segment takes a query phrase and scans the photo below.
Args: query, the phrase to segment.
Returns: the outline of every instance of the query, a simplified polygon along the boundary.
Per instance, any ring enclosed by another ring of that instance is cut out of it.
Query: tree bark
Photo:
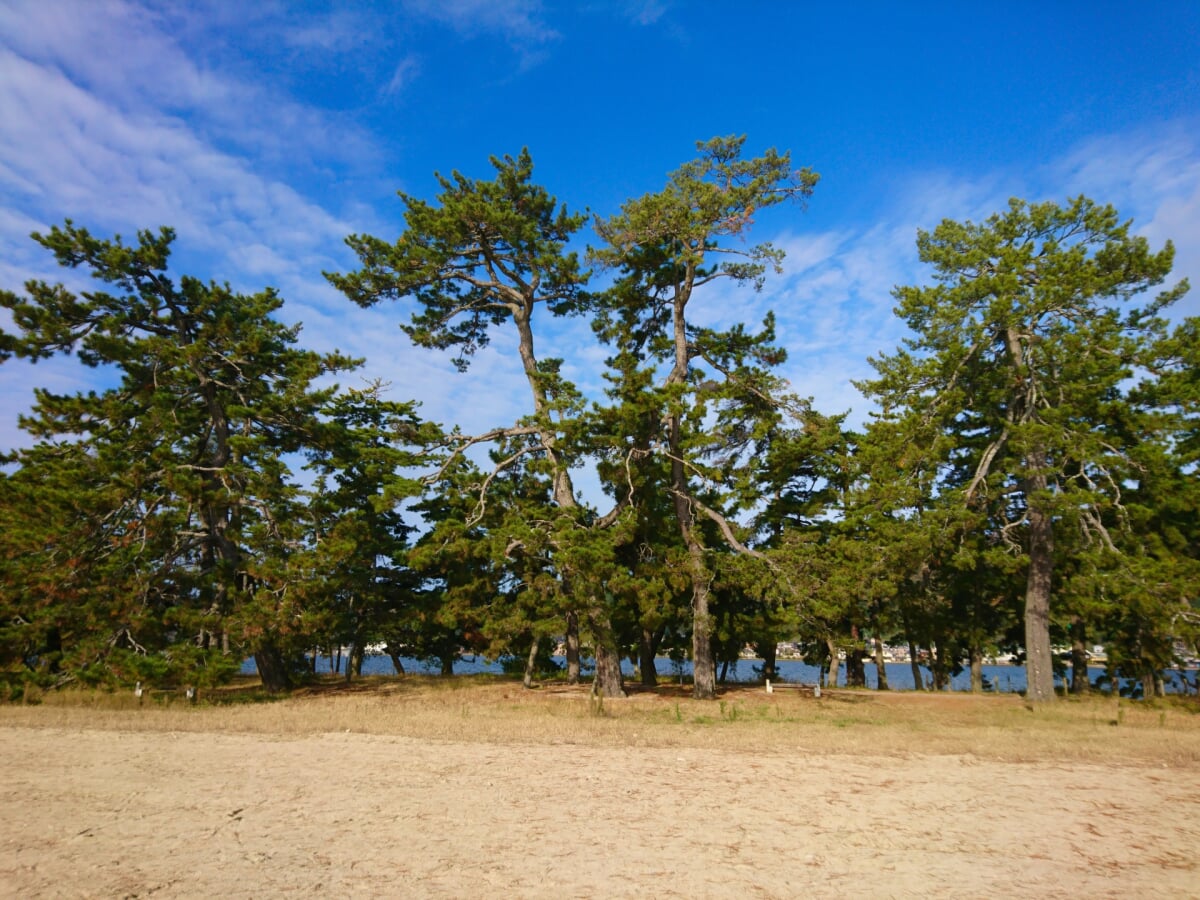
[[[847,669],[847,687],[866,687],[866,681],[864,663],[865,653],[857,646],[847,653],[846,663]]]
[[[567,684],[572,685],[578,685],[580,678],[580,643],[578,617],[576,611],[569,611],[566,615],[565,649],[567,669]]]
[[[1086,625],[1081,616],[1073,616],[1071,625],[1072,652],[1072,665],[1071,694],[1081,696],[1090,693],[1090,682],[1088,672],[1088,659],[1086,643]]]
[[[694,567],[693,572],[693,600],[692,604],[693,620],[693,696],[697,699],[713,699],[716,695],[715,662],[711,640],[712,624],[709,608],[709,599],[710,593],[707,578],[701,573],[696,572]],[[699,554],[693,553],[693,567],[704,565],[695,561],[697,555],[702,556],[702,549]]]
[[[285,659],[278,649],[269,643],[259,647],[254,654],[255,663],[264,689],[269,692],[276,693],[288,691],[293,687],[292,679]]]
[[[777,642],[773,639],[760,642],[755,646],[757,651],[764,662],[763,667],[763,679],[774,681],[778,680],[777,667]]]
[[[386,648],[386,652],[392,662],[394,669],[396,675],[402,675],[406,674],[401,659],[400,653],[389,644]]]
[[[840,662],[838,649],[836,645],[831,639],[826,639],[826,646],[829,659],[825,682],[826,687],[833,688],[837,687]]]
[[[877,670],[877,689],[881,691],[888,691],[889,687],[886,669],[886,660],[884,655],[883,644],[882,640],[878,636],[874,636],[874,658]]]
[[[640,681],[643,686],[652,687],[657,686],[656,657],[657,642],[655,633],[651,629],[642,628],[639,644],[639,661]]]
[[[1050,610],[1053,564],[1053,525],[1050,515],[1042,509],[1040,496],[1047,488],[1046,477],[1041,474],[1035,474],[1027,480],[1026,491],[1029,532],[1029,567],[1025,603],[1025,618],[1027,699],[1038,704],[1054,701],[1053,659],[1050,641]],[[1041,465],[1040,455],[1034,454],[1030,464],[1036,467]]]
[[[981,648],[976,641],[970,648],[970,659],[971,691],[974,693],[983,693],[983,683],[982,662],[983,656]]]
[[[540,642],[539,638],[535,635],[532,639],[524,670],[523,681],[523,687],[530,690],[533,686],[533,682],[536,665],[536,660]]]
[[[935,691],[947,690],[949,683],[949,673],[944,649],[945,641],[930,646],[930,657],[933,676],[933,686]]]
[[[589,614],[589,624],[595,644],[595,673],[591,692],[607,698],[625,697],[626,693],[623,686],[623,676],[620,666],[621,659],[615,648],[615,638],[612,632],[611,621],[607,613],[594,604]]]

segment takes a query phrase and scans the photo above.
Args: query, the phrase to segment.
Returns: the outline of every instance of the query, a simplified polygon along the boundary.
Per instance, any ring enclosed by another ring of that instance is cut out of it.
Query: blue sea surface
[[[1020,692],[1026,689],[1025,668],[1019,665],[983,665],[985,689],[1001,692]],[[821,676],[818,668],[796,660],[778,660],[776,667],[781,681],[796,684],[816,684]],[[503,674],[504,670],[499,662],[486,660],[483,656],[464,655],[454,663],[454,674]],[[762,660],[742,659],[730,664],[726,680],[733,683],[752,683],[761,680]],[[1167,693],[1195,693],[1197,689],[1197,671],[1168,670],[1163,674]],[[903,691],[916,689],[910,663],[886,663],[887,681],[890,689]],[[688,677],[692,672],[690,660],[680,663],[661,657],[656,660],[656,670],[660,684]],[[364,658],[363,675],[395,675],[390,657],[372,654]],[[440,662],[401,657],[406,673],[440,674]],[[965,669],[951,679],[950,690],[970,691],[970,671]],[[867,688],[876,689],[879,683],[875,663],[864,663]],[[322,655],[317,660],[317,673],[333,673],[335,664],[332,658]],[[1102,667],[1089,667],[1089,678],[1094,684],[1107,673]],[[621,666],[626,678],[632,679],[636,673],[633,664],[626,659]],[[242,674],[257,674],[254,659],[248,659],[243,663]],[[932,674],[927,667],[921,666],[922,676],[927,686],[932,685]],[[845,665],[839,668],[838,685],[846,685]],[[565,669],[565,658],[556,656],[554,661]],[[1122,688],[1132,687],[1133,681],[1121,680]],[[1056,676],[1056,684],[1061,686],[1064,682]],[[585,660],[585,675],[590,670]]]

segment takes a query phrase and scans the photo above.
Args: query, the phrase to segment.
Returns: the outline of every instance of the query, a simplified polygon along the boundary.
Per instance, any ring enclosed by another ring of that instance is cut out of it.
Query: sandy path
[[[962,757],[877,758],[832,756],[801,757],[692,750],[490,745],[349,734],[277,738],[231,734],[76,731],[0,728],[0,892],[14,896],[271,896],[299,894],[424,897],[790,897],[818,889],[825,896],[1042,896],[1064,892],[1092,897],[1200,896],[1200,780],[1195,772],[1139,767],[985,763]]]

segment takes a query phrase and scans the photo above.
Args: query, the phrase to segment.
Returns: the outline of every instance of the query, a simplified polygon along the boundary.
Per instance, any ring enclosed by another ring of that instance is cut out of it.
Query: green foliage
[[[961,541],[982,529],[992,544],[1013,553],[1027,568],[1025,643],[1032,669],[1031,692],[1035,699],[1051,699],[1050,606],[1056,541],[1114,548],[1113,530],[1128,526],[1121,485],[1139,479],[1138,448],[1158,437],[1144,431],[1122,385],[1146,362],[1165,325],[1157,314],[1186,291],[1185,282],[1126,312],[1121,305],[1164,281],[1174,257],[1170,244],[1156,254],[1119,219],[1115,210],[1080,197],[1063,206],[1012,201],[1008,211],[979,224],[948,221],[917,237],[921,260],[934,266],[934,285],[896,288],[897,312],[915,334],[898,353],[871,360],[880,377],[859,385],[884,408],[877,428],[886,431],[902,467],[929,473],[920,506],[965,510],[981,520],[962,519]],[[995,560],[985,546],[953,557],[967,563],[981,554]]]
[[[1170,274],[1172,246],[1155,252],[1108,208],[1081,197],[1062,205],[1017,201],[982,223],[944,221],[916,242],[932,283],[896,288],[897,312],[913,334],[862,386],[881,410],[862,435],[790,392],[775,370],[787,358],[769,312],[758,326],[701,327],[695,306],[724,285],[758,292],[783,252],[747,239],[757,211],[811,196],[818,177],[775,150],[744,159],[744,137],[714,137],[663,186],[593,224],[600,241],[587,260],[612,275],[598,292],[570,246],[587,222],[534,182],[530,153],[492,159],[492,180],[438,176],[435,201],[402,194],[406,225],[396,241],[350,236],[362,268],[327,278],[358,305],[405,300],[413,312],[402,328],[417,346],[449,350],[461,371],[499,329],[512,333],[529,392],[530,414],[473,436],[422,421],[415,402],[388,400],[383,383],[345,392],[312,386],[355,362],[297,348],[299,329],[276,321],[282,301],[272,289],[249,295],[167,271],[173,232],[140,232],[134,244],[98,239],[70,223],[35,237],[62,265],[88,271],[100,287],[80,293],[36,281],[0,297],[13,325],[0,335],[0,360],[73,354],[109,386],[73,395],[40,388],[21,425],[34,441],[0,472],[0,672],[9,696],[64,685],[220,685],[252,654],[270,691],[303,678],[304,653],[314,646],[351,646],[351,664],[368,644],[438,662],[448,674],[463,649],[523,667],[536,642],[540,672],[550,672],[552,639],[566,635],[597,657],[594,714],[621,691],[619,656],[635,654],[649,684],[656,654],[693,659],[695,695],[713,697],[718,664],[736,661],[742,646],[795,638],[813,659],[859,671],[870,641],[903,639],[927,655],[935,684],[996,648],[1028,652],[1032,700],[1047,699],[1051,640],[1106,643],[1112,677],[1135,677],[1152,694],[1161,671],[1200,641],[1200,319],[1168,326],[1161,314],[1187,289],[1185,282],[1146,298]],[[592,404],[564,374],[580,362],[537,355],[537,308],[553,316],[586,315],[608,348],[606,401]],[[593,464],[613,507],[603,514],[578,501],[571,471]],[[301,459],[311,482],[304,488],[290,470]],[[721,703],[721,720],[735,721],[745,710]]]
[[[72,352],[87,366],[111,368],[119,383],[105,391],[65,396],[38,389],[32,414],[20,422],[38,443],[10,457],[17,470],[4,482],[5,570],[3,653],[8,677],[36,677],[52,684],[184,679],[205,685],[229,677],[228,650],[271,654],[282,659],[301,636],[287,568],[299,498],[284,459],[321,438],[317,413],[334,391],[311,389],[313,379],[351,367],[352,360],[295,349],[298,331],[271,318],[282,302],[272,289],[248,296],[185,276],[176,284],[165,274],[173,232],[139,232],[137,246],[97,239],[69,223],[35,238],[65,266],[83,268],[108,288],[75,295],[60,285],[28,282],[25,296],[0,293],[0,303],[11,311],[16,332],[2,336],[3,353],[35,359]]]

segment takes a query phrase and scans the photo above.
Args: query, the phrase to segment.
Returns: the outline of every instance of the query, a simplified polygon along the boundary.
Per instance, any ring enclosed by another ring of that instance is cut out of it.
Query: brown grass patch
[[[959,693],[828,691],[819,699],[792,690],[766,694],[760,687],[730,686],[714,701],[693,701],[684,687],[673,685],[650,690],[633,687],[629,699],[591,699],[587,688],[554,684],[529,692],[512,680],[482,676],[440,677],[372,677],[348,684],[331,678],[282,698],[265,698],[253,681],[245,679],[204,696],[195,707],[172,695],[161,694],[138,701],[129,693],[67,692],[46,695],[37,705],[0,705],[0,726],[260,734],[286,738],[334,732],[402,735],[420,739],[508,744],[717,748],[759,753],[910,756],[945,754],[1015,762],[1083,762],[1200,767],[1200,707],[1194,699],[1147,702],[1110,698],[1068,699],[1036,709],[1016,695],[974,695]]]

